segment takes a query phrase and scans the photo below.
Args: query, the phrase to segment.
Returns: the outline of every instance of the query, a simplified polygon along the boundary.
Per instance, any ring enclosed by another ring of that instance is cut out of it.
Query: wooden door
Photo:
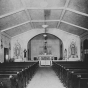
[[[9,57],[9,49],[8,48],[4,48],[4,62],[7,62],[8,61],[6,57],[8,55]]]
[[[87,61],[88,63],[88,39],[84,40],[83,44],[84,54],[84,61]]]

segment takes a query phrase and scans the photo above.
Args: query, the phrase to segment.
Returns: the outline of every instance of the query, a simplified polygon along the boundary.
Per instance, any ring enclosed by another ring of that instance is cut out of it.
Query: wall
[[[67,60],[65,59],[70,60],[80,60],[80,37],[69,33],[67,32],[61,31],[63,30],[55,29],[48,29],[47,32],[48,33],[52,34],[56,36],[62,40],[63,44],[63,54],[65,49],[66,51],[67,49],[67,58],[66,55],[64,59]],[[27,49],[27,45],[29,40],[35,36],[39,34],[44,33],[44,29],[35,29],[37,30],[33,29],[31,30],[30,30],[24,33],[20,34],[16,36],[11,39],[11,50],[12,48],[11,52],[11,56],[13,59],[14,55],[14,49],[15,45],[17,42],[18,41],[21,46],[21,50],[25,51],[23,50],[26,49]],[[72,42],[74,42],[77,50],[76,49],[77,53],[76,52],[77,56],[78,57],[72,57],[70,56],[69,58],[69,49]]]

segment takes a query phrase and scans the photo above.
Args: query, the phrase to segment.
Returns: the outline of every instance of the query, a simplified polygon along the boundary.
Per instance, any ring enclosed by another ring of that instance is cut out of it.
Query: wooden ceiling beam
[[[1,16],[0,15],[0,19],[11,15],[15,14],[24,10],[24,8],[17,10],[6,14]]]
[[[59,7],[55,8],[57,7],[53,8],[55,7],[51,8],[41,8],[31,7],[27,7],[27,9],[32,10],[60,10],[65,8],[63,7]]]
[[[32,20],[32,22],[57,22],[61,20],[59,20]]]
[[[29,23],[33,22],[31,23],[36,22],[59,22],[60,20],[33,20],[31,21],[27,21],[23,23],[10,27],[2,30],[0,31],[2,32],[13,29],[14,28],[24,25],[28,23]],[[88,29],[74,24],[61,20],[62,24],[63,23],[76,27],[80,29],[87,30],[88,32]]]
[[[76,13],[80,15],[87,16],[88,18],[88,14],[78,11],[68,8],[66,10]]]
[[[61,22],[62,22],[69,25],[76,27],[81,29],[86,30],[88,31],[88,29],[77,25],[71,23],[61,20]]]
[[[1,32],[2,32],[13,29],[14,28],[24,25],[30,22],[31,21],[27,21],[25,22],[14,26],[1,30]]]
[[[34,27],[34,26],[31,21],[32,19],[30,14],[29,13],[25,3],[24,0],[20,0],[25,10],[26,14],[28,18],[31,23],[31,27],[35,28]]]
[[[66,0],[66,2],[63,10],[61,15],[60,20],[57,25],[57,28],[59,28],[61,21],[63,18],[65,14],[66,10],[67,6],[68,7],[70,0]]]

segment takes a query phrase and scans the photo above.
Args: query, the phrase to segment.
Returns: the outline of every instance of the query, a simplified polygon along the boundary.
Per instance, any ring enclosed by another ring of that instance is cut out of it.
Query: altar
[[[40,51],[38,57],[39,62],[39,66],[52,66],[52,61],[54,57],[53,57],[52,53],[52,49],[51,45],[48,44],[48,39],[47,41],[48,38],[46,33],[42,36],[44,36],[44,45],[42,46],[40,46]]]
[[[39,66],[52,66],[52,61],[54,57],[52,56],[54,55],[39,55],[38,58],[39,62]]]

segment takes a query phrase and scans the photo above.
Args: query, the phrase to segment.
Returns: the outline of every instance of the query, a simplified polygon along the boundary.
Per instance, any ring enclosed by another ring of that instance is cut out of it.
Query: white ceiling
[[[88,0],[0,0],[0,28],[1,32],[5,32],[6,33],[12,37],[24,32],[25,32],[31,29],[42,28],[42,25],[45,24],[49,25],[48,28],[57,28],[59,30],[63,30],[70,33],[80,36],[88,31]]]

